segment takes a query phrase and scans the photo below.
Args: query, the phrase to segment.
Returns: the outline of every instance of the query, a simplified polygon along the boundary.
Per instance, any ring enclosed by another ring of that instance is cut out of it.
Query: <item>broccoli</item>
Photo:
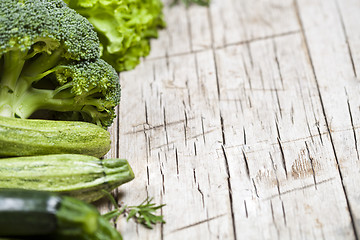
[[[62,0],[1,0],[0,5],[0,116],[23,118],[30,118],[40,110],[45,110],[53,115],[53,119],[70,120],[78,120],[90,122],[107,128],[112,122],[115,116],[114,109],[120,99],[120,86],[117,73],[110,65],[100,59],[100,47],[97,35],[89,21],[70,8]]]
[[[139,58],[149,55],[150,49],[150,39],[158,36],[157,28],[165,26],[164,17],[162,11],[163,5],[161,0],[70,0],[64,0],[69,6],[88,19],[93,25],[95,30],[98,34],[101,45],[101,57],[115,68],[118,72],[132,69],[139,64]]]

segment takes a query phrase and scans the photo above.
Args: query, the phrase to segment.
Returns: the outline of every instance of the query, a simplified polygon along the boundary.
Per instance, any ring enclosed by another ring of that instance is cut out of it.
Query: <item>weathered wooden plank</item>
[[[357,239],[360,207],[357,187],[359,167],[358,139],[360,122],[357,72],[360,67],[358,58],[360,31],[354,23],[360,10],[359,3],[354,0],[335,1],[276,0],[249,1],[245,0],[214,0],[209,8],[176,6],[170,9],[166,0],[166,17],[169,25],[153,43],[153,52],[136,70],[121,74],[122,99],[117,122],[110,130],[113,138],[113,148],[107,156],[128,158],[137,176],[134,181],[120,188],[116,194],[119,200],[134,205],[141,202],[146,196],[153,196],[156,202],[168,204],[162,211],[168,223],[149,231],[132,222],[118,221],[117,226],[126,239],[335,239]],[[104,211],[112,206],[105,204],[100,207]]]
[[[306,238],[345,239],[352,236],[350,218],[346,210],[347,206],[334,156],[327,151],[333,147],[327,134],[320,101],[317,94],[316,85],[304,50],[301,35],[293,34],[270,39],[251,42],[248,47],[241,45],[217,50],[220,91],[221,112],[224,119],[225,152],[229,163],[231,189],[234,195],[233,206],[235,214],[236,231],[238,238],[257,239],[261,231],[263,239],[299,239]],[[324,214],[317,209],[324,209],[325,204],[337,210]],[[239,111],[234,112],[236,101],[244,103]],[[329,191],[337,192],[336,198],[326,197]],[[303,206],[312,209],[311,214],[303,210]],[[246,207],[246,219],[239,213],[243,212]],[[336,229],[332,218],[337,218]],[[232,77],[227,75],[234,72],[241,75],[232,74]],[[247,190],[248,194],[240,194]],[[309,218],[301,222],[302,218]]]
[[[213,29],[214,45],[216,47],[220,47],[247,41],[255,39],[272,37],[273,36],[285,34],[300,30],[296,21],[295,14],[293,10],[292,0],[274,0],[270,1],[266,0],[257,1],[239,0],[213,0],[210,7],[211,21]]]
[[[190,24],[187,17],[188,13],[186,8],[184,5],[180,4],[170,7],[172,0],[164,0],[164,15],[167,27],[164,30],[159,32],[159,36],[157,40],[151,42],[151,50],[150,54],[147,58],[155,58],[164,57],[170,55],[174,55],[188,53],[192,51],[192,44]]]
[[[131,191],[142,192],[145,198],[144,190],[150,195],[167,204],[163,211],[164,215],[171,220],[158,231],[164,238],[181,239],[185,236],[198,236],[199,238],[214,239],[218,236],[230,236],[232,227],[227,185],[225,180],[226,172],[223,158],[218,156],[215,146],[220,146],[221,132],[218,108],[216,80],[212,51],[207,52],[147,61],[137,69],[136,74],[132,73],[122,74],[123,91],[123,99],[120,114],[120,142],[126,143],[120,146],[120,154],[131,160],[135,169],[139,169],[139,177],[127,186]],[[126,238],[158,236],[133,229],[126,231]],[[124,195],[124,201],[134,202],[140,195]],[[134,95],[139,98],[134,101]],[[218,229],[215,233],[212,229]]]
[[[357,4],[351,1],[346,1],[342,3],[334,1],[299,1],[298,6],[301,19],[306,39],[314,70],[314,74],[317,80],[319,93],[321,97],[328,128],[331,133],[331,140],[333,145],[333,149],[339,168],[339,173],[342,179],[343,189],[346,197],[350,215],[357,239],[360,231],[358,218],[359,220],[360,205],[358,201],[359,197],[359,193],[357,187],[359,167],[359,160],[357,137],[358,131],[354,123],[354,119],[358,119],[359,115],[356,109],[359,104],[358,91],[359,87],[353,60],[348,35],[355,36],[360,33],[356,29],[354,33],[349,33],[346,29],[347,19],[352,16],[347,13],[351,7],[355,9],[351,11],[359,11]],[[357,41],[352,37],[352,42],[356,45]]]

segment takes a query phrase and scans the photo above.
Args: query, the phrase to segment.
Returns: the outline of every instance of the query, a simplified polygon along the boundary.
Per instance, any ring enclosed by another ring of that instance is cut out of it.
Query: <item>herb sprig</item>
[[[102,216],[108,220],[115,218],[117,219],[121,216],[125,216],[127,221],[132,219],[146,227],[152,229],[154,224],[161,223],[166,223],[162,215],[156,215],[155,212],[165,206],[165,204],[157,205],[151,202],[154,200],[151,198],[146,198],[143,202],[136,206],[130,206],[124,205],[122,206],[118,204],[112,195],[108,193],[110,200],[116,209],[110,211]]]

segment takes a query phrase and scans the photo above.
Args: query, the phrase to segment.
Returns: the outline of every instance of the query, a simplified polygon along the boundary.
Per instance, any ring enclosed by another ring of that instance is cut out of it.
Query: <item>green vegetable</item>
[[[40,110],[47,110],[50,117],[54,119],[87,121],[107,128],[115,118],[114,108],[120,101],[120,87],[116,71],[108,64],[99,58],[100,54],[99,41],[97,35],[89,21],[71,9],[62,0],[1,0],[0,9],[0,116],[4,116],[16,118],[28,118]]]
[[[0,237],[23,239],[26,235],[26,239],[48,239],[65,240],[118,240],[122,239],[121,235],[116,230],[108,221],[103,218],[95,208],[79,200],[70,197],[60,196],[47,192],[34,191],[14,189],[2,189],[0,192]]]
[[[110,150],[110,133],[94,124],[84,122],[64,121],[39,120],[31,119],[22,119],[3,117],[0,116],[0,157],[11,156],[22,156],[41,155],[65,153],[85,154],[101,158]]]
[[[154,224],[159,223],[166,223],[162,215],[156,215],[155,212],[165,206],[164,204],[160,205],[153,204],[151,198],[147,198],[140,204],[136,206],[128,206],[126,205],[119,207],[116,202],[114,198],[110,195],[112,202],[116,209],[113,210],[102,216],[109,220],[113,218],[117,218],[122,215],[127,216],[127,221],[133,218],[136,222],[141,224],[150,229],[152,229]]]
[[[57,155],[51,155],[24,157],[6,158],[0,159],[0,188],[19,188],[26,189],[50,191],[72,196],[84,201],[91,202],[97,200],[105,195],[104,191],[110,191],[121,185],[134,179],[134,174],[130,166],[126,160],[122,159],[105,159],[101,160],[95,157],[73,154],[61,154]]]
[[[148,55],[150,50],[149,38],[158,37],[157,28],[165,26],[162,11],[163,5],[161,0],[63,0],[72,8],[88,19],[93,25],[102,45],[102,58],[109,63],[118,71],[130,70],[139,64],[139,58]]]

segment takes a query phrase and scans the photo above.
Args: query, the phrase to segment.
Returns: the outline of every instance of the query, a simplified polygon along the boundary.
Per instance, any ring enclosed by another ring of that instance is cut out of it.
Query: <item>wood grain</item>
[[[136,175],[135,180],[119,188],[115,193],[119,202],[136,205],[148,196],[153,197],[156,202],[167,204],[162,210],[166,223],[149,230],[131,221],[119,220],[116,225],[126,239],[360,239],[360,192],[357,187],[359,182],[360,86],[360,30],[357,19],[360,14],[360,2],[355,0],[213,0],[209,8],[176,6],[171,8],[165,1],[165,12],[168,25],[152,43],[152,53],[134,70],[120,74],[122,100],[118,110],[118,117],[110,130],[113,140],[112,149],[107,156],[128,159]],[[98,208],[105,212],[112,207],[105,203]]]

